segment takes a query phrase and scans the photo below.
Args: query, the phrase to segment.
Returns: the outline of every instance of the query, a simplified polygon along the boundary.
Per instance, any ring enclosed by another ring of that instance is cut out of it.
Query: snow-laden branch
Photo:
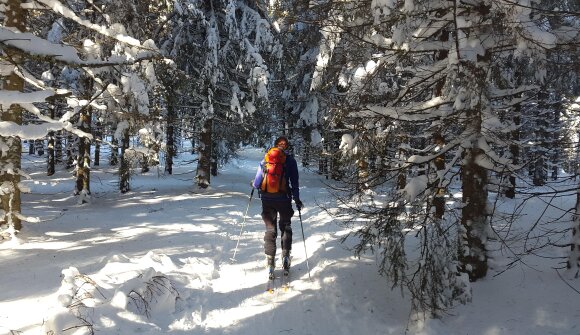
[[[532,2],[526,1],[527,2],[521,1],[517,2],[508,0],[501,0],[511,6],[517,7],[524,8],[531,11],[552,15],[557,15],[562,16],[566,15],[575,16],[580,16],[580,12],[567,10],[563,10],[561,7],[556,10],[548,9],[532,5]]]
[[[69,92],[66,90],[55,90],[48,89],[44,90],[31,92],[24,92],[14,91],[0,90],[0,105],[7,106],[14,104],[30,103],[39,102],[44,102],[46,99],[55,95],[64,94]]]
[[[0,121],[0,133],[6,137],[18,137],[22,139],[40,139],[46,137],[50,131],[66,130],[80,137],[86,137],[92,140],[92,135],[75,128],[73,126],[70,122],[55,121],[49,123],[37,124],[19,125],[13,122],[7,121]]]
[[[159,56],[156,50],[151,49],[149,50],[144,49],[137,52],[133,55],[114,55],[105,60],[84,60],[80,58],[77,50],[73,47],[52,43],[47,40],[30,33],[24,33],[13,31],[6,27],[0,27],[0,43],[10,47],[15,48],[29,55],[40,57],[48,57],[70,65],[96,67],[118,65],[129,65],[134,64],[142,60],[154,58]]]
[[[511,89],[493,89],[490,93],[490,99],[493,99],[509,97],[517,95],[522,93],[539,90],[540,87],[537,85],[527,85]]]
[[[76,113],[72,112],[65,113],[58,121],[42,114],[41,111],[32,103],[42,101],[41,98],[49,98],[57,94],[50,94],[51,90],[46,90],[37,92],[27,93],[4,91],[0,91],[0,97],[4,95],[15,95],[15,97],[10,97],[14,103],[18,103],[24,109],[37,117],[43,123],[37,124],[19,125],[12,122],[0,122],[0,133],[3,136],[17,136],[23,139],[38,139],[46,137],[50,131],[66,130],[80,137],[84,137],[92,139],[92,134],[80,130],[74,127],[70,120]],[[10,100],[1,100],[4,106],[4,101]],[[90,102],[84,101],[86,105]],[[69,102],[69,105],[73,106],[73,104]]]
[[[113,29],[102,26],[81,18],[79,17],[70,9],[57,0],[35,0],[35,2],[40,4],[65,17],[75,22],[100,34],[114,39],[125,44],[137,47],[146,48],[150,48],[155,46],[142,46],[138,39],[119,33]],[[35,9],[36,7],[34,3],[22,4],[22,7],[26,9]],[[154,49],[150,49],[150,51],[157,51],[156,46]]]
[[[415,105],[394,107],[384,106],[366,106],[366,110],[376,114],[403,121],[424,121],[449,115],[452,111],[451,105],[452,101],[447,100],[442,97],[436,97],[432,99]],[[360,113],[364,113],[363,109]]]
[[[430,20],[423,25],[420,25],[417,29],[412,35],[414,38],[421,39],[425,39],[430,38],[437,34],[441,31],[446,28],[453,19],[453,12],[449,11],[446,15],[436,20]]]
[[[18,104],[24,109],[38,117],[43,123],[39,124],[19,125],[15,123],[6,121],[0,122],[0,134],[7,137],[14,136],[24,139],[35,139],[44,138],[51,131],[65,130],[75,134],[80,137],[92,138],[92,135],[75,128],[69,120],[72,116],[72,113],[67,113],[59,120],[55,120],[43,115],[40,111],[33,103],[42,102],[51,97],[58,95],[65,95],[70,92],[66,90],[55,90],[48,89],[44,90],[31,92],[24,92],[0,90],[0,104],[3,108],[7,108],[13,104]]]

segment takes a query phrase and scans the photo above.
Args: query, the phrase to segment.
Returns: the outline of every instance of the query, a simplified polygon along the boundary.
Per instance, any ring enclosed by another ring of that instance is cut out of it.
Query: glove
[[[298,210],[300,211],[304,206],[301,200],[299,199],[295,199],[295,203]]]

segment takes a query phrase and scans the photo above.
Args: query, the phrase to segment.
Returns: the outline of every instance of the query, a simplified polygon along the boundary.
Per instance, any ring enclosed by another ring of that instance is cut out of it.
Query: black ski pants
[[[262,217],[265,224],[266,230],[264,237],[265,247],[265,254],[271,256],[275,256],[276,252],[276,241],[279,227],[281,234],[281,247],[284,252],[290,252],[292,245],[292,237],[291,218],[294,213],[291,202],[291,200],[285,201],[278,201],[266,200],[262,199]]]

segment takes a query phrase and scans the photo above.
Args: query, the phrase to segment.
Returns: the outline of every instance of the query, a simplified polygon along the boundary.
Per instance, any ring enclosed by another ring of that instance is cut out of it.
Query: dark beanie
[[[287,138],[283,136],[279,136],[281,137],[278,137],[275,141],[274,145],[276,146],[282,141],[286,141],[286,143],[290,144]]]

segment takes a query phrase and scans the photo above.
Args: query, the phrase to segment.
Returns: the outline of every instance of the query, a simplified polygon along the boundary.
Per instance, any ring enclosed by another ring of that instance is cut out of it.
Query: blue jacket
[[[285,196],[284,194],[278,195],[259,192],[260,196],[263,200],[286,201],[294,199],[300,199],[299,190],[299,174],[296,160],[292,154],[286,153],[286,162],[284,168],[286,179],[286,188],[288,192]],[[264,173],[263,169],[265,162],[263,159],[259,166],[252,186],[260,191],[262,182],[264,177]]]

